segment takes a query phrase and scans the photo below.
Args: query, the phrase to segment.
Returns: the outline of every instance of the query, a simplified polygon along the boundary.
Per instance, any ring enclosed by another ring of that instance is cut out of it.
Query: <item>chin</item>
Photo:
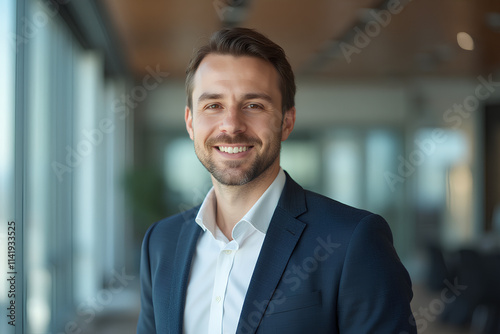
[[[252,173],[247,172],[243,172],[237,173],[239,175],[234,175],[233,173],[229,173],[226,171],[214,171],[216,172],[211,172],[212,176],[221,184],[228,186],[239,186],[244,185],[252,181],[256,177],[253,177]]]

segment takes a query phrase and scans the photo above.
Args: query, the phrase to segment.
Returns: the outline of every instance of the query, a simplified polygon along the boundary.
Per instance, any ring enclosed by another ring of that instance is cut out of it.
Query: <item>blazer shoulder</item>
[[[309,213],[316,215],[325,217],[338,218],[349,221],[354,221],[358,222],[370,216],[375,214],[367,210],[356,208],[320,194],[304,189],[307,208]]]
[[[364,220],[373,221],[383,221],[385,222],[383,218],[369,211],[350,206],[320,194],[304,189],[298,184],[287,174],[287,182],[283,191],[279,206],[295,218],[307,224],[310,231],[317,233],[322,233],[332,231],[347,236],[343,233],[350,235],[360,222]]]
[[[198,212],[200,205],[190,209],[171,216],[167,217],[152,224],[148,229],[144,237],[144,241],[149,243],[154,244],[158,242],[163,242],[167,239],[176,239],[179,234],[181,229],[184,224],[196,224],[195,219]]]
[[[319,194],[305,190],[305,198],[307,209],[298,219],[306,223],[311,232],[320,233],[334,233],[344,240],[348,240],[355,235],[355,231],[370,231],[383,234],[392,242],[392,233],[388,223],[382,216],[367,210],[356,208]]]

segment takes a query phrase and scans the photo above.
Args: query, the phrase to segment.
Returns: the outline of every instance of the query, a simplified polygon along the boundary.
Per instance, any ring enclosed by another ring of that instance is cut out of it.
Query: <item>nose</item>
[[[243,132],[247,129],[245,124],[243,112],[239,108],[231,106],[225,110],[224,114],[219,127],[220,131],[229,134],[235,134]]]

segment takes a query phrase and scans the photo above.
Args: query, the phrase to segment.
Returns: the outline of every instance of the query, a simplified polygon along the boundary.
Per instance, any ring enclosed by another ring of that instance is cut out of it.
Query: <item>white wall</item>
[[[298,81],[298,92],[296,97],[297,117],[296,130],[311,129],[339,124],[399,124],[403,123],[408,112],[408,92],[405,87],[397,83],[380,84],[376,82],[370,83],[348,83],[308,81]],[[154,129],[179,129],[184,127],[184,117],[185,99],[184,82],[171,80],[165,83],[163,87],[152,92],[147,111],[147,125]]]
[[[319,80],[297,80],[298,89],[296,99],[297,115],[296,130],[316,129],[338,125],[389,125],[405,127],[416,122],[420,125],[435,126],[453,126],[457,123],[443,120],[444,113],[455,104],[462,103],[470,95],[474,96],[477,85],[481,83],[477,78],[453,78],[449,79],[429,78],[418,78],[409,80],[382,80],[350,81],[346,82]],[[184,111],[186,98],[184,88],[184,81],[176,79],[167,81],[159,88],[152,92],[147,109],[147,126],[153,129],[177,130],[184,129]],[[492,99],[500,99],[500,89],[496,89],[492,94]],[[468,120],[463,118],[465,127]],[[472,115],[471,120],[476,116]]]

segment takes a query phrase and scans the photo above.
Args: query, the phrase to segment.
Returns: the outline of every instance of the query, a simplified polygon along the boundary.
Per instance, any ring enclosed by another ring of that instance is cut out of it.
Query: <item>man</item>
[[[393,247],[391,231],[383,218],[366,211],[355,209],[303,189],[280,168],[280,146],[294,128],[296,110],[294,106],[295,86],[293,73],[282,48],[260,34],[250,29],[234,28],[221,30],[213,35],[209,43],[196,52],[187,69],[185,122],[198,158],[211,174],[213,186],[200,206],[156,223],[146,233],[143,244],[141,266],[141,311],[137,332],[142,334],[161,333],[213,334],[246,333],[353,333],[416,333],[409,305],[412,297],[411,282]]]

